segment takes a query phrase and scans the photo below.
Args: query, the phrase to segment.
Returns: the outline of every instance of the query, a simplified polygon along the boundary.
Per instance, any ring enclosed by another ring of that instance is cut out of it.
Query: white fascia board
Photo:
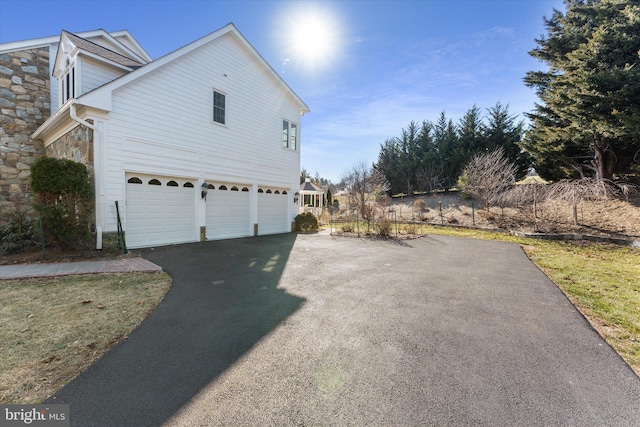
[[[60,124],[65,122],[67,119],[70,120],[69,113],[70,105],[74,100],[69,100],[64,104],[39,127],[31,136],[32,139],[41,139],[47,142],[48,137],[55,129],[60,127]]]
[[[4,43],[0,44],[0,53],[7,53],[24,50],[37,48],[42,47],[49,46],[58,42],[60,35],[56,36],[52,36],[34,39],[19,41]]]
[[[53,70],[52,75],[55,77],[59,77],[60,73],[66,69],[66,65],[64,62],[65,58],[73,56],[75,50],[77,52],[77,47],[69,40],[63,31],[59,37],[58,36],[59,41],[54,62]],[[69,48],[71,49],[68,52],[65,50]]]
[[[274,79],[282,84],[286,90],[299,105],[299,110],[301,115],[310,111],[308,106],[298,96],[264,59],[238,30],[232,22],[223,27],[199,39],[137,69],[89,92],[78,98],[82,104],[109,111],[111,110],[111,92],[125,85],[134,80],[178,59],[188,53],[228,33],[233,34],[258,60],[270,73]]]
[[[4,43],[0,44],[0,53],[6,53],[47,46],[57,44],[60,39],[60,35],[59,35],[45,37]],[[98,36],[103,30],[95,30],[91,31],[87,31],[78,33],[74,33],[83,38],[88,38]]]
[[[78,103],[89,107],[98,109],[104,111],[110,112],[112,109],[112,90],[105,89],[105,87],[110,85],[110,82],[104,85],[94,89],[91,91],[84,94],[77,98]],[[131,74],[130,73],[117,79],[118,80]]]
[[[129,32],[128,30],[122,30],[118,31],[109,33],[116,41],[128,49],[131,54],[135,56],[134,59],[137,59],[144,63],[148,63],[154,60]],[[121,39],[125,39],[127,43],[123,42]],[[128,43],[132,44],[131,47],[126,44]]]
[[[124,30],[117,33],[123,34],[119,38],[124,38],[133,45],[138,47],[147,57],[142,57],[139,53],[133,50],[113,35],[114,34],[101,29],[99,38],[103,38],[109,42],[107,46],[98,43],[94,40],[90,40],[94,37],[82,37],[101,46],[120,54],[134,59],[144,64],[148,63],[152,60],[133,38],[128,31]]]
[[[240,32],[235,26],[234,24],[230,23],[224,28],[231,27],[232,32],[237,38],[258,60],[269,72],[274,79],[282,84],[287,92],[288,92],[299,105],[299,111],[301,116],[305,113],[310,112],[309,107],[303,101],[284,80],[262,56]]]
[[[100,63],[109,65],[116,68],[129,72],[134,69],[117,63],[95,54],[86,51],[79,48],[78,52],[78,56],[82,56],[85,57],[90,58]]]
[[[107,117],[107,111],[99,109],[92,109],[78,103],[76,99],[70,99],[41,125],[31,136],[32,139],[39,139],[43,140],[46,146],[80,124],[71,117],[70,109],[72,104],[82,109],[79,112],[82,118],[90,113],[96,116]]]

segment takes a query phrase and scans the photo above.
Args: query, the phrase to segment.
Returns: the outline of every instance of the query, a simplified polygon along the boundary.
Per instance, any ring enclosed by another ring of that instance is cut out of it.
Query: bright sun
[[[304,68],[313,69],[317,69],[329,65],[338,53],[339,43],[339,33],[337,20],[331,14],[319,9],[316,8],[312,9],[301,10],[293,16],[292,20],[293,24],[289,28],[286,42],[287,47],[292,63],[299,62]]]

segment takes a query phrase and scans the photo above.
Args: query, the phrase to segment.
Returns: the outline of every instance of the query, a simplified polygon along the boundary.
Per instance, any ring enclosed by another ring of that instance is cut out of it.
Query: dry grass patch
[[[101,274],[42,279],[10,280],[0,281],[0,403],[37,403],[45,399],[89,366],[120,339],[124,338],[159,304],[171,285],[171,279],[166,273],[127,273],[123,274]]]

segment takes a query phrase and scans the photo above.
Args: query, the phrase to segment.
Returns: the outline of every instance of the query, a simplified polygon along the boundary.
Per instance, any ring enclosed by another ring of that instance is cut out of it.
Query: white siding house
[[[105,50],[109,48],[92,46],[80,37],[63,31],[53,73],[59,79],[60,99],[65,103],[32,135],[43,140],[46,147],[69,140],[75,128],[90,128],[92,136],[90,158],[95,184],[95,225],[98,233],[112,233],[117,231],[117,201],[129,248],[144,247],[209,239],[231,238],[291,231],[291,224],[298,210],[293,198],[297,190],[300,164],[300,119],[309,108],[276,73],[233,25],[230,24],[155,61],[147,62],[140,56]],[[75,85],[71,91],[64,85],[68,74]]]

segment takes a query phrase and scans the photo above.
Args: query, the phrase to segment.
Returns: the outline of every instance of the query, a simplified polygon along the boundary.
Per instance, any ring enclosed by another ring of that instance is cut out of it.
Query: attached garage
[[[260,187],[258,191],[258,235],[282,233],[291,232],[291,225],[289,219],[289,211],[287,191],[283,189],[269,188],[264,188]]]
[[[206,202],[206,238],[209,240],[214,240],[252,236],[251,211],[251,197],[250,186],[238,184],[220,183],[210,183],[208,186],[208,192]]]
[[[146,247],[198,241],[198,234],[196,207],[196,201],[199,194],[196,190],[197,180],[135,174],[126,174],[126,204],[125,225],[127,246],[131,248]]]

